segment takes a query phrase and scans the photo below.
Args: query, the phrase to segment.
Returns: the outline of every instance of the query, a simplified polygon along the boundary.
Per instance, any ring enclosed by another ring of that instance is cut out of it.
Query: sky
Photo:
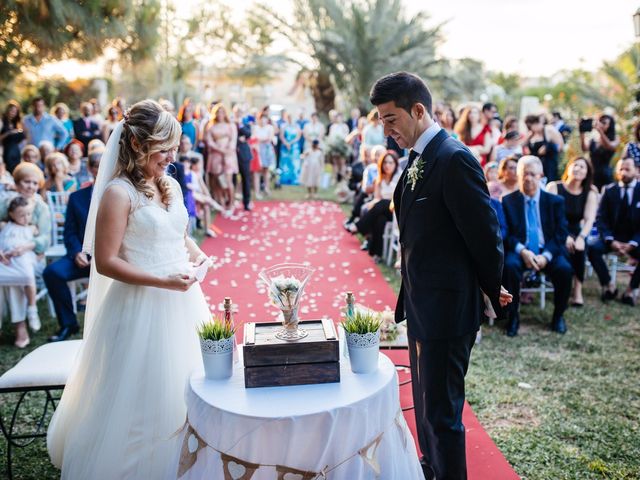
[[[640,3],[630,0],[403,0],[408,14],[415,14],[423,9],[431,15],[430,27],[446,21],[443,29],[444,41],[439,50],[440,55],[452,59],[468,57],[483,61],[487,69],[517,74],[528,77],[550,76],[562,69],[582,68],[595,71],[606,60],[612,60],[625,49],[632,45],[635,39],[632,17]],[[76,72],[82,76],[98,75],[102,67],[95,63],[71,69],[66,62],[45,68],[44,74]],[[234,15],[239,15],[252,5],[254,0],[227,0]],[[194,9],[201,0],[172,0],[183,14]],[[267,0],[281,11],[290,8],[290,0]]]
[[[562,69],[584,68],[588,70],[596,70],[604,60],[612,60],[625,49],[632,45],[635,39],[632,17],[640,3],[630,0],[403,0],[410,14],[422,10],[429,12],[435,24],[449,20],[444,27],[445,41],[440,51],[443,56],[450,58],[470,57],[483,61],[488,69],[529,76],[549,76]]]

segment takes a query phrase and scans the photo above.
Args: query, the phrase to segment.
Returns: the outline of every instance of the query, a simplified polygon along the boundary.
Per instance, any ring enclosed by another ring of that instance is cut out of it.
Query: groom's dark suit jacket
[[[402,283],[396,311],[396,321],[407,320],[409,335],[421,341],[457,337],[478,331],[483,302],[480,289],[488,295],[497,311],[498,306],[504,255],[498,219],[492,207],[483,172],[478,162],[468,149],[448,135],[443,129],[428,144],[421,156],[425,164],[421,179],[417,182],[413,191],[407,180],[408,165],[401,177],[394,193],[394,203],[399,225],[402,260]]]

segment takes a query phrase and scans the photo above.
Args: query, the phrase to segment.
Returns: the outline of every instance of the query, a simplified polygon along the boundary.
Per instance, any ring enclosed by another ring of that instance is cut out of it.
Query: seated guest
[[[14,170],[14,177],[16,190],[0,198],[0,218],[7,218],[10,203],[17,195],[26,199],[29,207],[30,217],[29,225],[34,227],[32,231],[33,237],[19,248],[21,255],[31,250],[41,259],[51,241],[51,214],[48,206],[37,193],[44,183],[44,176],[40,168],[28,162],[21,162]],[[8,292],[11,316],[11,320],[16,329],[16,338],[15,345],[20,348],[26,347],[30,340],[24,320],[29,312],[26,308],[27,304],[24,300],[24,283],[16,283],[10,280],[1,282]],[[31,328],[35,330],[39,323],[32,314]]]
[[[593,174],[593,169],[590,162],[582,157],[576,157],[568,161],[561,181],[552,182],[547,185],[547,192],[562,196],[565,200],[565,212],[568,223],[568,234],[565,245],[569,253],[569,258],[575,274],[575,278],[571,301],[572,306],[581,307],[584,302],[582,292],[582,286],[584,279],[586,248],[586,239],[590,233],[594,223],[598,204],[598,192],[592,184]]]
[[[48,141],[41,141],[38,147],[40,154],[40,161],[37,165],[44,171],[45,168],[44,163],[45,160],[48,155],[56,151],[53,143]]]
[[[79,188],[83,188],[89,185],[93,180],[87,168],[87,159],[83,157],[84,151],[84,147],[82,143],[74,139],[66,146],[64,152],[67,157],[69,164],[68,172],[76,181]]]
[[[363,177],[361,189],[366,195],[361,209],[357,213],[357,217],[360,217],[366,213],[367,209],[367,202],[373,198],[376,180],[379,176],[379,169],[380,161],[386,153],[386,148],[380,144],[370,148],[370,158],[368,163],[363,172]]]
[[[353,207],[350,218],[345,223],[345,228],[359,218],[362,207],[373,191],[373,185],[377,172],[377,166],[373,160],[371,154],[371,147],[365,144],[361,144],[360,148],[359,161],[352,165],[351,177],[348,182],[349,189],[354,191]],[[368,169],[370,164],[374,167]]]
[[[87,151],[87,157],[93,153],[103,153],[106,147],[105,143],[102,140],[98,139],[94,139],[90,141],[89,140]]]
[[[491,154],[494,161],[501,162],[503,159],[513,155],[522,155],[523,152],[520,143],[520,132],[511,130],[504,137],[504,141],[493,149]]]
[[[70,194],[66,212],[64,230],[64,242],[66,249],[66,255],[45,268],[43,278],[54,306],[60,328],[56,334],[48,339],[53,342],[66,340],[80,330],[74,311],[70,289],[67,282],[83,278],[88,278],[90,274],[90,257],[82,251],[82,246],[93,188],[92,184],[87,187]],[[88,168],[93,177],[96,177],[101,156],[92,154],[88,162]]]
[[[81,109],[82,117],[77,119],[73,122],[73,126],[76,139],[82,142],[85,151],[88,151],[88,144],[93,139],[101,139],[102,137],[99,125],[92,119],[93,111],[93,106],[87,102],[82,102]]]
[[[29,224],[31,220],[31,208],[28,200],[21,196],[16,196],[9,202],[7,222],[0,231],[0,285],[7,286],[23,286],[27,302],[27,317],[29,325],[34,332],[39,331],[41,326],[36,303],[36,287],[35,272],[39,261],[35,253],[29,246],[33,244],[34,232],[33,226]],[[28,336],[22,336],[23,332],[16,326],[17,337],[15,344],[19,349],[27,346],[29,342]]]
[[[634,127],[634,131],[633,140],[628,142],[625,147],[621,156],[621,158],[633,158],[636,166],[636,169],[640,170],[640,122],[637,122]]]
[[[66,192],[71,193],[77,189],[77,183],[74,177],[69,174],[69,164],[65,155],[59,152],[53,152],[46,157],[45,162],[45,173],[46,179],[42,194],[45,200],[47,199],[46,192]]]
[[[519,157],[521,156],[515,155],[504,158],[500,162],[498,168],[498,182],[500,183],[502,190],[502,197],[510,193],[512,193],[518,190],[517,165]]]
[[[15,183],[12,175],[7,169],[6,165],[4,161],[3,153],[0,149],[0,198],[7,194],[8,191],[15,190]]]
[[[41,159],[40,150],[34,145],[29,144],[24,147],[21,152],[21,162],[31,163],[36,165],[40,165]]]
[[[221,213],[225,212],[224,208],[213,199],[204,181],[204,170],[202,156],[201,156],[183,157],[180,158],[188,158],[191,180],[187,182],[187,188],[191,193],[195,202],[197,214],[206,236],[215,238],[216,234],[211,228],[212,219],[211,208]]]
[[[507,234],[507,229],[506,220],[503,207],[501,202],[494,198],[490,198],[490,203],[492,207],[496,213],[500,227],[501,237],[504,240]]]
[[[191,187],[193,184],[193,175],[191,171],[191,167],[190,158],[187,156],[180,156],[179,161],[183,168],[184,182],[186,186],[185,190],[183,190],[183,196],[185,207],[186,207],[189,219],[187,230],[188,234],[192,235],[193,231],[196,227],[197,218],[196,203]]]
[[[498,180],[498,162],[488,162],[483,168],[487,185],[489,192],[491,198],[499,200],[502,196],[502,184]]]
[[[504,240],[505,246],[505,262],[503,274],[503,282],[508,291],[513,294],[513,302],[508,306],[509,320],[506,333],[511,337],[517,335],[519,324],[519,296],[524,270],[547,273],[550,277],[554,287],[554,309],[551,326],[554,331],[562,334],[566,332],[566,325],[563,315],[566,309],[570,293],[573,272],[566,255],[565,244],[567,236],[567,222],[564,209],[564,198],[541,190],[540,183],[543,173],[542,163],[538,157],[527,155],[519,160],[517,170],[519,190],[504,197],[502,201],[507,227],[507,234]]]
[[[392,150],[387,150],[387,152],[380,157],[378,168],[379,173],[375,182],[374,193],[374,198],[365,205],[367,212],[361,216],[360,220],[354,224],[350,225],[349,230],[353,233],[359,232],[364,235],[369,235],[370,239],[368,245],[369,254],[378,262],[382,256],[383,244],[383,235],[386,223],[393,220],[393,215],[391,211],[390,206],[394,191],[400,176],[397,153]]]
[[[603,289],[601,298],[604,302],[616,298],[618,292],[614,281],[610,276],[603,257],[605,253],[610,252],[640,260],[640,184],[636,178],[637,172],[633,158],[627,158],[616,162],[616,175],[619,182],[606,187],[600,202],[596,223],[600,238],[595,244],[591,245],[588,251],[588,256]],[[637,290],[640,285],[640,266],[636,266],[628,286],[621,298],[622,303],[634,306],[637,299]]]

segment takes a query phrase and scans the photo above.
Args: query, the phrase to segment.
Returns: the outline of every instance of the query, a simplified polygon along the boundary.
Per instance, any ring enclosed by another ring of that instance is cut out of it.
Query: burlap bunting
[[[359,454],[363,459],[372,469],[376,475],[376,479],[380,474],[380,467],[377,456],[377,450],[384,434],[384,432],[382,432],[372,441],[367,445],[358,451]]]
[[[223,465],[224,480],[250,480],[260,467],[275,467],[277,475],[277,480],[307,480],[326,479],[326,474],[336,469],[356,456],[360,456],[366,464],[370,466],[378,479],[381,471],[378,459],[378,448],[385,433],[384,430],[370,442],[355,453],[338,464],[330,468],[326,467],[320,472],[305,471],[281,465],[269,465],[252,463],[224,453],[208,445],[197,433],[187,421],[187,429],[182,446],[179,465],[178,478],[182,477],[196,462],[198,452],[206,447],[210,448],[220,454]],[[407,442],[406,425],[401,409],[393,420],[399,430],[406,450]]]
[[[250,463],[232,456],[220,452],[223,464],[224,480],[250,480],[255,472],[260,466],[259,464]]]
[[[317,478],[320,474],[316,472],[304,471],[280,465],[277,465],[276,468],[277,476],[277,480],[313,480]]]
[[[182,446],[179,464],[178,477],[179,478],[191,468],[195,463],[197,459],[197,453],[207,445],[198,435],[192,427],[187,423],[187,429]]]

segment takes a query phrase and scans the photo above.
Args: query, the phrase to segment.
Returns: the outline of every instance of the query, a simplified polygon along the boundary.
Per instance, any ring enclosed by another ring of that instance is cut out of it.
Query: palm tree
[[[405,14],[401,0],[293,0],[293,20],[288,19],[269,7],[260,4],[256,11],[257,15],[268,20],[296,49],[288,55],[291,61],[300,65],[303,75],[298,77],[312,90],[318,111],[327,113],[335,103],[335,91],[339,90],[349,103],[366,111],[370,105],[368,98],[369,90],[378,77],[394,71],[408,70],[427,78],[436,74],[436,45],[440,38],[440,24],[430,29],[426,25],[428,14],[421,13],[409,18]]]
[[[637,48],[631,47],[620,55],[613,62],[604,62],[601,70],[606,76],[610,84],[608,91],[614,102],[614,106],[618,112],[622,112],[626,109],[633,114],[637,114],[639,109],[640,93],[638,82],[638,73],[640,70],[640,54]]]

